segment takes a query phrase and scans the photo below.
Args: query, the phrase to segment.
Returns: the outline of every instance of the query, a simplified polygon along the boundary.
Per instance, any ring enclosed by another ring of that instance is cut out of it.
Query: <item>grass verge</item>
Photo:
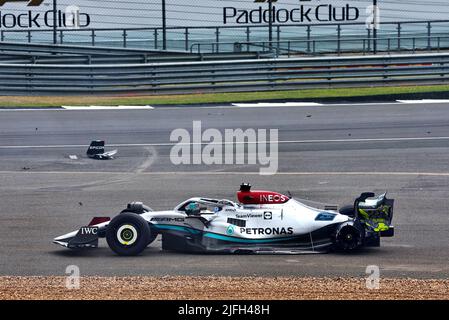
[[[30,96],[0,96],[0,107],[52,107],[64,105],[168,105],[191,104],[222,103],[226,103],[250,101],[291,100],[305,99],[350,98],[358,97],[363,98],[378,98],[382,96],[413,95],[424,93],[438,93],[446,94],[449,98],[449,85],[434,85],[432,86],[409,86],[387,87],[353,88],[320,89],[306,90],[277,91],[261,92],[227,93],[208,93],[200,94],[143,96]]]

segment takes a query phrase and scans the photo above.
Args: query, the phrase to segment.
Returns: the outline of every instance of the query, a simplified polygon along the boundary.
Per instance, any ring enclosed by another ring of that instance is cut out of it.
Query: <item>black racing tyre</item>
[[[158,234],[159,233],[155,232],[150,228],[151,231],[150,236],[148,241],[147,246],[150,244],[157,238]]]
[[[106,231],[106,239],[109,246],[113,251],[119,255],[126,256],[132,256],[140,254],[154,238],[152,235],[150,227],[147,221],[137,214],[133,213],[122,213],[111,220]]]
[[[347,206],[343,206],[339,209],[339,213],[350,217],[354,218],[355,214],[354,213],[354,206],[352,205],[345,205]]]
[[[156,233],[150,226],[151,233],[149,238],[148,243],[147,245],[151,244],[157,237],[158,235],[157,231]],[[120,214],[135,214],[140,215],[140,213],[130,211],[126,209],[122,211],[121,210]]]
[[[350,222],[348,223],[344,223],[338,227],[335,237],[335,244],[337,251],[344,252],[349,252],[354,251],[360,248],[363,242],[364,235],[362,231],[355,225]]]
[[[125,209],[121,211],[120,214],[130,213],[131,214],[138,214],[139,216],[139,213],[133,211],[127,210],[129,209]]]
[[[129,212],[131,213],[142,214],[146,212],[149,212],[154,211],[151,208],[145,205],[141,202],[130,202],[125,209],[120,212],[121,213],[125,213]]]

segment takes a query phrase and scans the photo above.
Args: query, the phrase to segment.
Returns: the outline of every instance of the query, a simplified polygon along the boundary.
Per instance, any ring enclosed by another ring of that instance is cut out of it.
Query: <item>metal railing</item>
[[[449,54],[418,54],[412,55],[357,56],[335,57],[239,60],[235,61],[221,61],[96,65],[76,65],[0,64],[0,93],[4,95],[33,95],[122,94],[132,93],[141,94],[156,94],[214,92],[234,92],[264,90],[282,90],[337,87],[384,86],[395,84],[441,84],[449,81]]]
[[[268,53],[264,54],[257,52],[245,52],[203,53],[199,54],[193,53],[173,51],[164,51],[124,48],[102,47],[89,47],[70,45],[56,45],[20,43],[0,42],[0,62],[6,63],[59,64],[113,64],[136,63],[162,62],[193,61],[221,60],[252,59],[263,57],[272,57],[273,55]]]
[[[158,50],[163,49],[162,28],[108,28],[98,29],[83,28],[79,29],[58,29],[57,34],[58,44],[77,44],[91,46],[106,46],[142,48]],[[193,43],[208,43],[213,42],[222,44],[236,41],[251,42],[268,41],[268,26],[264,24],[247,26],[210,26],[166,27],[167,40],[167,49],[188,51]],[[319,39],[331,39],[335,42],[356,39],[374,39],[371,30],[367,29],[365,23],[323,23],[319,24],[273,24],[273,41],[294,41],[298,40],[309,42],[315,40],[317,52],[321,44],[328,45],[327,41],[323,42]],[[449,30],[449,20],[437,20],[429,21],[418,21],[381,22],[378,32],[379,39],[395,37],[401,39],[424,36],[428,37],[443,36],[447,35]],[[30,43],[52,43],[53,29],[37,30],[8,30],[2,29],[0,33],[0,41],[20,41]],[[226,46],[222,45],[218,47],[226,51]],[[333,44],[331,48],[337,48]]]
[[[296,54],[315,55],[327,53],[331,53],[339,55],[345,53],[372,54],[373,38],[352,38],[350,39],[331,39],[309,40],[262,41],[244,42],[222,42],[200,43],[193,43],[190,47],[190,52],[199,54],[204,53],[235,52],[274,52],[276,56],[285,55],[289,57]],[[439,51],[449,49],[449,36],[421,36],[417,37],[385,37],[377,39],[377,52],[383,53],[387,53],[409,51],[414,53],[417,51]]]

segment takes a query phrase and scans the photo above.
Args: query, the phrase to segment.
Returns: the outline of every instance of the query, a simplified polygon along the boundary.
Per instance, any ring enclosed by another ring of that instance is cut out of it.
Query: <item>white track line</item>
[[[208,106],[175,106],[153,107],[148,105],[146,106],[61,106],[61,108],[19,108],[15,109],[7,108],[0,108],[0,112],[29,111],[68,111],[111,110],[150,110],[154,109],[161,110],[166,110],[189,109],[193,108],[198,109],[234,109],[257,108],[280,108],[303,107],[311,107],[315,106],[328,107],[349,107],[378,106],[401,105],[424,104],[449,104],[449,100],[398,100],[394,102],[381,102],[359,103],[327,103],[323,104],[310,102],[298,102],[276,103],[237,103],[228,105]]]
[[[69,110],[73,111],[73,110],[77,111],[81,110],[85,111],[86,110],[149,110],[154,109],[153,107],[148,105],[140,106],[125,105],[111,106],[100,106],[93,105],[89,106],[60,106],[65,110]]]
[[[407,104],[440,104],[449,103],[449,99],[423,99],[419,100],[398,100],[396,101],[402,103]]]
[[[241,104],[234,104],[230,105],[206,106],[191,106],[187,107],[187,109],[191,108],[198,109],[235,109],[235,110],[239,109],[241,110],[255,108],[263,108],[267,109],[274,108],[284,108],[305,107],[305,105],[296,105],[298,106],[290,105],[283,105],[277,104],[261,106],[262,105],[248,106],[237,106]],[[319,104],[315,104],[312,106],[321,107],[351,107],[374,106],[388,106],[392,105],[395,106],[399,105],[403,105],[403,103],[397,102],[384,102],[382,103],[339,103]],[[157,107],[154,109],[161,110],[173,110],[186,109],[185,106],[173,106],[171,107]]]
[[[325,106],[329,107],[342,106],[376,106],[389,105],[412,104],[449,104],[449,99],[422,99],[420,100],[397,100],[393,102],[383,102],[375,103],[377,102],[359,103],[325,103],[303,102],[296,102],[274,103],[265,102],[255,103],[233,103],[232,106],[240,108],[271,108],[294,107],[302,107]]]
[[[202,171],[183,171],[175,172],[171,171],[163,172],[125,172],[103,171],[100,172],[96,171],[86,171],[82,172],[78,171],[0,171],[0,174],[70,174],[93,175],[91,174],[102,175],[106,174],[113,175],[188,175],[199,176],[197,175],[205,176],[214,175],[218,176],[233,175],[237,175],[241,176],[246,175],[251,175],[260,176],[260,171],[249,172],[213,171],[208,172]],[[274,175],[277,176],[354,176],[426,176],[449,177],[449,172],[440,172],[442,173],[434,172],[279,172]]]
[[[324,105],[320,103],[308,102],[286,102],[284,103],[233,103],[232,105],[237,107],[244,108],[258,108],[262,107],[265,108],[286,107],[305,107],[316,106],[320,106]]]
[[[347,143],[370,142],[385,142],[418,141],[430,141],[449,140],[449,136],[443,136],[441,137],[421,137],[399,138],[376,138],[354,139],[343,139],[321,140],[290,140],[278,141],[277,144],[301,144],[324,143]],[[211,145],[242,144],[269,144],[275,142],[269,141],[258,141],[256,142],[240,142],[218,143],[210,143],[206,142],[198,143],[178,143],[174,142],[170,143],[147,143],[113,144],[108,144],[109,147],[141,147],[172,146],[176,145],[180,146],[185,145]],[[0,146],[0,149],[10,149],[55,148],[75,148],[88,147],[88,145],[71,145],[32,145],[16,146],[6,145]]]

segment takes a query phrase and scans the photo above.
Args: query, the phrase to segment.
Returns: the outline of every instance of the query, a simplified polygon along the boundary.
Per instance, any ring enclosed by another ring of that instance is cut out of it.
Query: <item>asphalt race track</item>
[[[333,106],[249,108],[219,107],[163,107],[150,110],[104,111],[0,111],[0,275],[64,275],[67,265],[79,265],[82,275],[235,275],[364,276],[367,265],[378,265],[384,277],[449,278],[449,104],[386,104]],[[114,216],[129,202],[142,200],[154,209],[170,208],[187,198],[198,195],[234,199],[240,182],[250,182],[254,187],[292,193],[295,197],[333,204],[348,204],[363,191],[388,192],[396,201],[395,213],[396,237],[383,240],[382,248],[374,248],[350,255],[332,254],[288,255],[194,255],[160,251],[160,241],[156,241],[142,256],[130,258],[116,257],[101,239],[101,248],[80,253],[61,248],[51,243],[52,238],[87,224],[92,216]],[[192,120],[201,120],[203,129],[248,128],[279,128],[279,173],[274,176],[260,176],[258,165],[173,165],[170,160],[170,132],[177,128],[192,129]],[[119,153],[114,161],[96,161],[84,157],[87,146],[92,139],[105,139],[109,150],[117,146]],[[70,160],[68,155],[78,155],[78,160]]]

